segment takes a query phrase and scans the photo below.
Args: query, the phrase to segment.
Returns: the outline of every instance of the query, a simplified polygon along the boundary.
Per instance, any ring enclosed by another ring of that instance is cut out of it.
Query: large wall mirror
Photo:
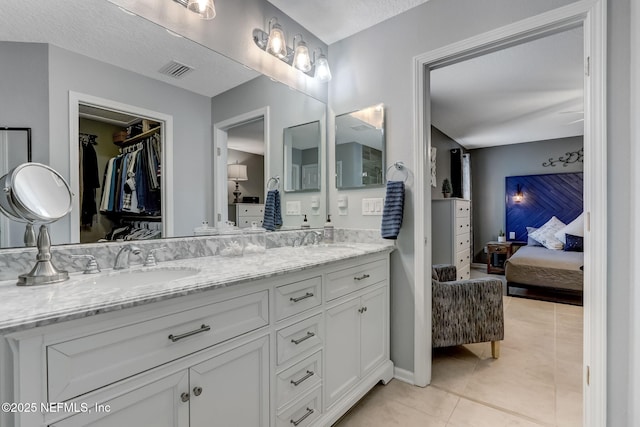
[[[336,188],[341,189],[366,188],[384,185],[385,162],[384,104],[379,104],[364,109],[336,116],[335,123],[336,127],[335,140],[336,176]]]
[[[319,121],[313,122],[290,127],[284,129],[284,189],[288,192],[319,191],[321,187],[320,180],[321,150],[321,130]]]
[[[159,155],[159,172],[171,171],[170,184],[162,188],[162,217],[164,237],[192,236],[196,227],[206,220],[213,224],[220,219],[219,213],[227,209],[227,178],[218,179],[218,150],[214,149],[212,127],[217,123],[261,108],[269,111],[269,123],[265,122],[269,141],[268,152],[264,154],[263,183],[271,176],[284,176],[283,130],[297,124],[317,121],[326,126],[326,104],[308,95],[298,92],[212,50],[120,8],[108,0],[87,0],[80,2],[44,2],[37,0],[25,0],[4,5],[0,20],[0,74],[4,82],[0,87],[0,117],[33,127],[33,160],[48,165],[58,171],[70,182],[74,196],[73,209],[70,215],[52,225],[50,232],[54,244],[80,243],[81,214],[86,192],[81,188],[82,134],[99,137],[85,142],[85,147],[98,149],[109,148],[106,159],[120,155],[120,147],[114,144],[115,133],[128,131],[122,119],[100,114],[94,117],[82,107],[84,99],[105,99],[110,104],[106,110],[115,110],[135,116],[136,124],[150,115],[135,113],[145,110],[171,120],[172,125],[162,129],[166,134]],[[114,224],[105,225],[94,218],[87,242],[101,240]],[[95,201],[99,219],[105,162],[98,154],[99,187],[95,189]],[[257,196],[263,202],[266,191],[244,190],[243,195]],[[283,215],[284,223],[299,226],[300,218]],[[19,242],[5,242],[2,247],[22,246]],[[325,132],[322,128],[320,145],[324,146]],[[72,93],[80,100],[74,108]],[[106,107],[98,103],[90,102],[92,107]],[[319,213],[319,227],[325,214]],[[173,146],[163,145],[171,139]],[[283,193],[283,206],[287,196]]]

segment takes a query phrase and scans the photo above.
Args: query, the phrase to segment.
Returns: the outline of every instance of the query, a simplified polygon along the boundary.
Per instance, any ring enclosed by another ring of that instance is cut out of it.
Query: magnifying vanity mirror
[[[16,167],[0,178],[0,187],[3,191],[0,195],[0,211],[13,220],[27,223],[31,225],[37,222],[41,223],[37,241],[38,252],[36,264],[30,273],[19,276],[18,285],[36,285],[61,282],[69,278],[67,271],[58,270],[52,263],[50,249],[51,241],[46,224],[59,220],[70,212],[72,207],[72,195],[68,185],[64,178],[50,167],[37,163],[24,163]]]
[[[379,104],[364,109],[336,116],[335,123],[336,128],[335,139],[336,177],[336,188],[341,189],[349,189],[375,187],[384,185],[385,179],[385,143],[384,120],[384,104]]]
[[[320,174],[321,132],[319,120],[313,122],[290,127],[284,129],[284,188],[286,192],[316,192],[320,190]]]
[[[72,212],[49,227],[56,243],[96,242],[111,231],[105,227],[91,239],[81,240],[82,206],[85,199],[80,163],[83,159],[80,147],[82,134],[99,135],[93,148],[115,148],[102,159],[99,153],[97,173],[100,187],[95,188],[96,219],[100,216],[105,170],[107,160],[120,154],[113,135],[116,131],[103,132],[85,128],[83,123],[90,119],[106,123],[120,120],[113,117],[92,117],[86,106],[142,117],[165,119],[158,170],[168,185],[161,186],[163,237],[194,236],[194,229],[206,221],[213,225],[223,220],[228,208],[226,166],[226,141],[212,130],[218,123],[262,109],[268,112],[268,150],[264,156],[264,182],[275,176],[284,177],[284,131],[299,123],[315,122],[322,130],[316,144],[319,149],[325,144],[326,103],[273,80],[200,44],[169,31],[159,25],[123,10],[109,0],[86,0],[82,2],[43,2],[39,0],[25,0],[4,5],[0,20],[0,73],[4,83],[0,88],[0,116],[9,121],[1,124],[26,123],[33,129],[33,160],[59,171],[69,184],[73,195]],[[325,191],[320,184],[326,177],[321,157],[326,152],[320,149],[315,174],[312,166],[306,166],[304,172],[309,179],[303,191],[320,192],[319,200],[324,200]],[[302,203],[302,214],[311,210],[311,195],[282,192],[282,206],[291,197]],[[309,216],[313,226],[321,227],[326,217],[326,207],[323,203],[316,216]],[[13,240],[0,239],[0,247],[23,246],[22,233]],[[284,226],[299,227],[302,216],[283,216]],[[263,202],[267,189],[264,184],[259,194],[242,190],[243,196],[256,196]],[[178,76],[168,71],[177,68],[184,73]],[[99,221],[94,219],[90,225],[96,232]],[[115,222],[109,228],[126,225]],[[129,125],[118,124],[124,132]],[[109,105],[100,104],[100,100],[108,101]]]

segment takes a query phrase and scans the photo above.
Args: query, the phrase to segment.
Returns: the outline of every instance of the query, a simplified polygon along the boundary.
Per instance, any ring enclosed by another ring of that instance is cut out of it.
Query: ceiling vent
[[[171,61],[160,69],[159,72],[174,78],[181,78],[185,75],[193,70],[193,68],[184,64],[175,61]]]

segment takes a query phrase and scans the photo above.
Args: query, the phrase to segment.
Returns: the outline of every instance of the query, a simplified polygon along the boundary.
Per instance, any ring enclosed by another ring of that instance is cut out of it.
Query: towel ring
[[[409,176],[408,170],[405,166],[403,162],[399,161],[394,163],[386,169],[386,175],[388,181],[390,177],[393,172],[398,171],[403,174],[403,182],[406,182]],[[391,169],[394,168],[394,170],[390,173]]]
[[[268,180],[267,185],[267,189],[270,190],[274,190],[279,189],[280,183],[280,177],[278,176],[274,177],[272,177]]]

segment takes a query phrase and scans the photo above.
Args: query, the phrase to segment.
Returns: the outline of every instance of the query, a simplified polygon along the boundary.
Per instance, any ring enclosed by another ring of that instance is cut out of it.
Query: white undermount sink
[[[86,284],[90,284],[99,286],[116,287],[143,286],[157,283],[165,283],[199,274],[200,270],[196,268],[182,267],[183,268],[173,267],[149,267],[149,268],[117,270],[104,274],[98,274],[82,279],[79,283]]]

